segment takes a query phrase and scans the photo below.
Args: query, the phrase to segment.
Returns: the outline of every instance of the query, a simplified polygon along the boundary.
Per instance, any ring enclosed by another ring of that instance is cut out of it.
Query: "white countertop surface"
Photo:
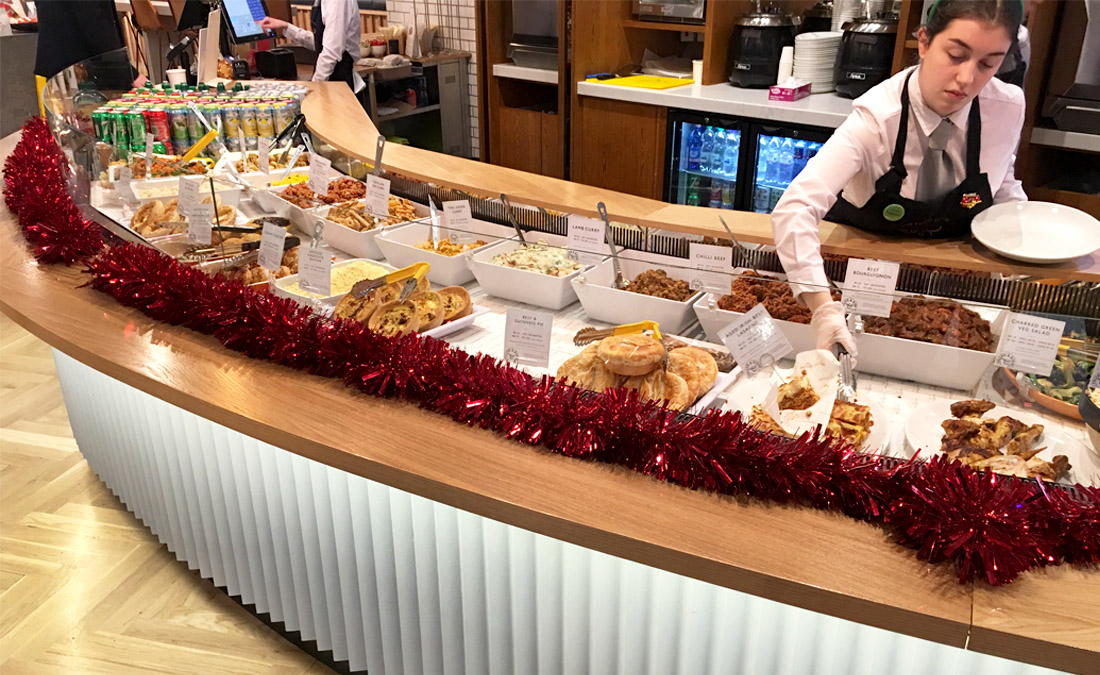
[[[830,93],[814,94],[795,102],[768,101],[768,89],[748,89],[722,84],[699,86],[691,84],[664,90],[657,90],[611,85],[595,82],[578,82],[578,95],[589,96],[696,111],[832,128],[838,127],[851,112],[852,100]]]
[[[549,70],[518,66],[511,63],[500,63],[493,65],[493,75],[499,77],[529,81],[556,85],[558,81],[558,74],[557,70]]]

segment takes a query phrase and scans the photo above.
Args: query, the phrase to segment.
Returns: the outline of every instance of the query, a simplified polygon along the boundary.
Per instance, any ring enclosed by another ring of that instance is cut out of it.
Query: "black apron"
[[[353,79],[354,69],[354,60],[350,53],[344,50],[339,61],[335,66],[328,80],[333,81],[345,81],[354,92],[355,87]],[[315,52],[320,55],[323,50],[323,40],[325,25],[321,9],[321,1],[312,6],[310,18],[314,39]],[[341,26],[334,29],[342,30]]]
[[[979,171],[981,124],[978,97],[973,100],[969,114],[966,143],[966,174],[962,183],[939,200],[922,202],[900,197],[900,189],[907,174],[904,162],[910,104],[908,91],[910,74],[903,85],[901,100],[902,106],[898,132],[890,168],[875,184],[875,192],[863,207],[856,207],[845,199],[842,193],[824,219],[881,234],[933,238],[968,237],[972,218],[993,204],[992,195],[986,174]]]

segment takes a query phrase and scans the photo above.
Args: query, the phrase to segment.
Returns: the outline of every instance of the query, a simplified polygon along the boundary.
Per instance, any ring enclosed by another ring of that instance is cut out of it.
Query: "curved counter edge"
[[[1059,569],[1031,573],[1014,589],[975,589],[957,584],[947,570],[918,562],[912,552],[893,546],[881,529],[822,512],[728,499],[679,489],[628,472],[566,459],[506,441],[490,433],[451,423],[439,425],[439,417],[409,405],[358,395],[338,383],[234,355],[210,338],[151,320],[89,289],[76,288],[85,281],[75,269],[38,267],[33,261],[10,212],[3,210],[1,309],[35,335],[79,361],[111,377],[214,422],[321,463],[494,520],[650,566],[802,608],[954,646],[963,646],[971,626],[971,593],[986,600],[996,621],[985,631],[975,622],[970,649],[1084,673],[1100,651],[1100,638],[1080,616],[1099,616],[1100,577],[1079,570]],[[0,155],[7,156],[16,139],[9,136],[0,146]],[[1012,599],[1013,611],[1002,610],[1004,599]]]

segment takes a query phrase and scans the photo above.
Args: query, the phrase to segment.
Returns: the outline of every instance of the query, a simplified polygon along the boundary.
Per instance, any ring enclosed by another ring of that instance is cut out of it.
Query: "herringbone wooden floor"
[[[332,671],[294,647],[176,560],[107,489],[84,462],[73,440],[49,347],[0,314],[0,670],[3,674],[142,673],[324,673]]]

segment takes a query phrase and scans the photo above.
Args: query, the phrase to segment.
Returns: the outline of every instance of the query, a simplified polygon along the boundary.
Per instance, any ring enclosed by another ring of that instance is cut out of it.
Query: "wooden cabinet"
[[[667,110],[663,107],[587,97],[581,97],[574,111],[571,138],[571,181],[661,200],[664,162]]]
[[[507,167],[562,179],[563,148],[558,115],[551,113],[505,107],[500,107],[497,112],[499,116],[499,126],[494,155],[494,163]]]

